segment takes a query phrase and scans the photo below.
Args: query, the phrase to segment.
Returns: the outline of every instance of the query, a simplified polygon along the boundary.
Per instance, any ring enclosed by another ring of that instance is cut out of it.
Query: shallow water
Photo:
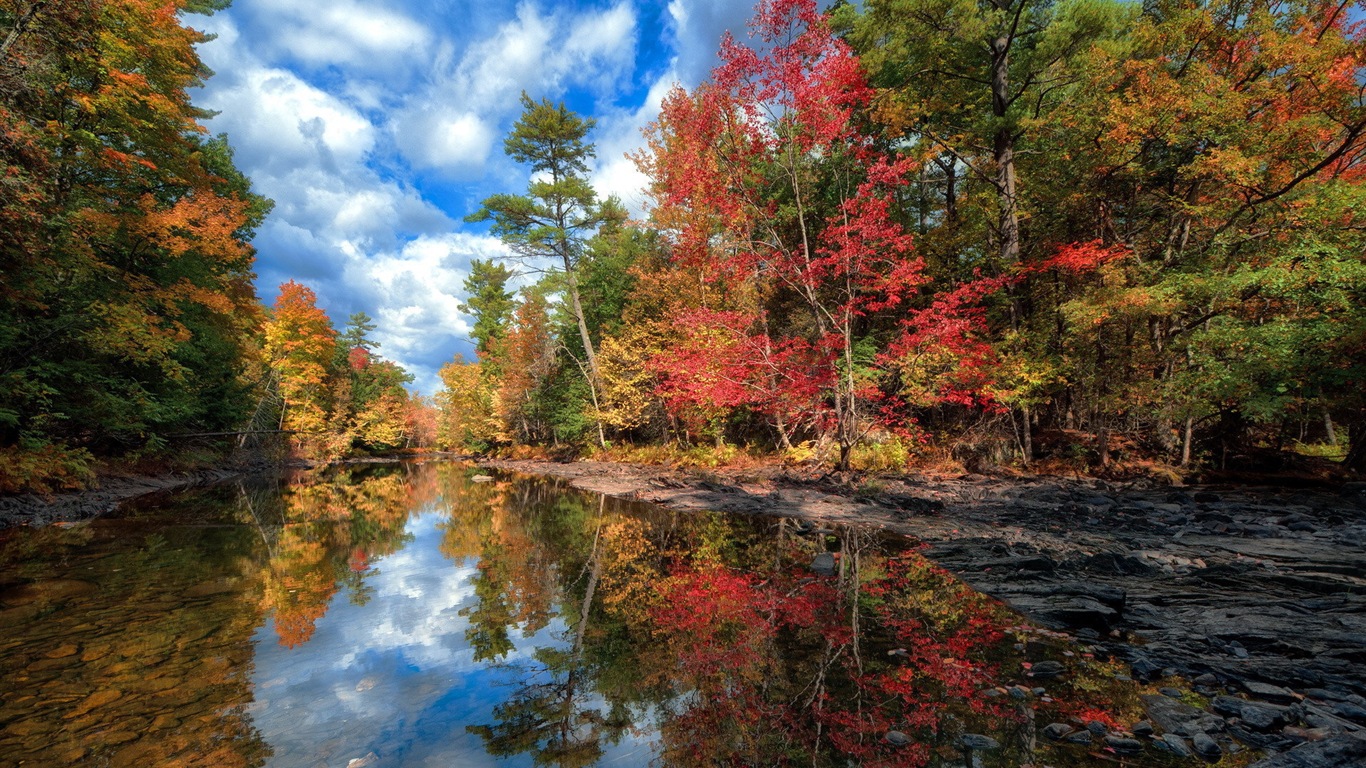
[[[136,504],[88,525],[16,533],[5,543],[0,578],[0,765],[400,766],[771,765],[1087,765],[1119,758],[1102,747],[1057,747],[1036,734],[1046,723],[1098,720],[1123,728],[1140,717],[1135,686],[1114,680],[1120,668],[1089,658],[1084,648],[1038,630],[929,565],[908,543],[857,529],[815,530],[791,520],[677,513],[577,492],[543,479],[504,477],[478,484],[468,466],[430,464],[350,470],[228,486]],[[1065,675],[1031,678],[1032,664],[1061,660]],[[1160,764],[1159,755],[1146,753],[1123,764]]]

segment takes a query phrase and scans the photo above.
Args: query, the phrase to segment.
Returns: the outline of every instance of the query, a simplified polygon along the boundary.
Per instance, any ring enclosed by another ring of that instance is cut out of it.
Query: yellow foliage
[[[481,363],[467,363],[458,357],[453,362],[443,366],[439,373],[445,388],[437,395],[438,410],[437,444],[444,449],[466,450],[482,452],[505,439],[499,414],[499,401],[496,381],[486,374]]]

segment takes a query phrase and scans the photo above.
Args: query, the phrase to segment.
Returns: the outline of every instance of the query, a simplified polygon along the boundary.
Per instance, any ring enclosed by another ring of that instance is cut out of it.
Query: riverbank
[[[1156,684],[1179,675],[1229,716],[1226,726],[1244,743],[1281,750],[1343,734],[1366,735],[1366,483],[1348,484],[1336,490],[1241,486],[1185,488],[1041,478],[996,479],[983,476],[875,478],[854,485],[791,474],[782,468],[703,471],[600,462],[484,461],[483,467],[557,477],[580,489],[687,510],[712,510],[803,518],[817,526],[870,525],[924,542],[926,554],[976,589],[997,597],[1033,620],[1128,662],[1135,677]],[[1230,696],[1266,709],[1243,712]]]
[[[88,520],[110,512],[124,501],[154,493],[175,491],[222,482],[241,475],[246,470],[220,467],[199,469],[150,475],[134,474],[105,475],[99,478],[95,487],[79,491],[48,495],[22,494],[0,497],[0,529],[21,526],[42,526]]]

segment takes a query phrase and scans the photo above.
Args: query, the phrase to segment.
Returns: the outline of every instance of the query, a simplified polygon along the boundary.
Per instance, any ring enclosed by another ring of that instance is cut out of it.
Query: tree
[[[652,177],[656,222],[671,228],[678,258],[702,264],[708,280],[754,286],[759,302],[746,317],[729,316],[724,325],[748,338],[737,349],[750,351],[737,361],[712,360],[716,365],[749,367],[745,376],[707,374],[704,379],[725,388],[770,390],[776,395],[814,393],[813,399],[769,395],[755,405],[795,414],[823,411],[839,451],[839,467],[847,468],[852,449],[878,420],[872,405],[882,398],[882,368],[872,334],[876,317],[906,305],[928,281],[922,260],[912,252],[911,237],[894,217],[894,198],[914,166],[914,159],[885,151],[854,116],[869,105],[872,93],[850,48],[832,34],[827,20],[810,0],[771,0],[759,4],[752,25],[755,49],[726,38],[712,81],[691,95],[677,89],[665,99],[644,166]],[[911,313],[894,335],[903,339],[951,318],[925,311]],[[962,301],[935,304],[961,318]],[[706,318],[689,324],[705,334],[715,334]],[[942,327],[970,333],[973,323],[951,323]],[[752,385],[741,381],[766,370]]]
[[[504,144],[505,152],[518,162],[529,164],[533,177],[526,195],[498,194],[484,200],[480,210],[466,218],[471,222],[494,221],[492,230],[520,256],[538,260],[551,259],[562,271],[570,312],[578,328],[585,357],[585,376],[591,390],[596,391],[600,378],[595,348],[580,295],[579,274],[586,241],[603,222],[621,218],[621,206],[610,199],[600,204],[586,178],[589,160],[596,156],[593,144],[584,142],[596,121],[581,118],[561,104],[555,106],[547,100],[536,102],[523,92],[522,101],[524,112]]]
[[[180,12],[207,12],[226,3],[89,2],[54,0],[8,4],[0,14],[0,162],[5,182],[0,189],[0,429],[0,452],[71,448],[104,454],[157,453],[176,433],[230,429],[249,410],[253,341],[260,317],[252,283],[250,238],[270,207],[234,166],[225,140],[207,138],[188,94],[208,74],[193,49],[205,37],[182,23]]]
[[[469,298],[459,306],[460,311],[471,315],[476,319],[471,331],[481,363],[492,364],[493,353],[498,341],[503,338],[514,309],[513,292],[507,289],[507,283],[515,275],[509,268],[491,261],[477,260],[471,262],[470,273],[463,284]]]
[[[340,339],[342,349],[348,352],[356,349],[373,350],[378,348],[381,344],[369,338],[369,334],[376,329],[371,317],[363,311],[359,311],[349,316],[346,328]]]
[[[336,347],[336,332],[326,313],[316,305],[317,298],[312,289],[291,280],[281,285],[272,316],[266,325],[264,333],[264,353],[278,378],[280,392],[284,402],[280,428],[296,433],[294,440],[297,446],[317,445],[320,436],[327,431],[332,405],[330,391],[330,367]]]

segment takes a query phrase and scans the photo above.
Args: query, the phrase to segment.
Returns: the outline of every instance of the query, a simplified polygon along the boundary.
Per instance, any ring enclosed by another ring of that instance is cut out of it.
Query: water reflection
[[[858,530],[818,530],[792,521],[678,513],[568,491],[550,481],[508,478],[472,483],[470,467],[430,465],[357,470],[197,494],[68,531],[47,531],[10,540],[0,580],[3,691],[0,695],[0,759],[33,764],[348,766],[498,765],[948,765],[1093,764],[1089,750],[1069,751],[1034,739],[1035,722],[1099,719],[1121,724],[1138,719],[1136,692],[1113,683],[1113,669],[1017,625],[1017,618],[938,571],[904,544]],[[1046,658],[1064,661],[1068,674],[1046,680],[1027,678],[1027,665]]]

